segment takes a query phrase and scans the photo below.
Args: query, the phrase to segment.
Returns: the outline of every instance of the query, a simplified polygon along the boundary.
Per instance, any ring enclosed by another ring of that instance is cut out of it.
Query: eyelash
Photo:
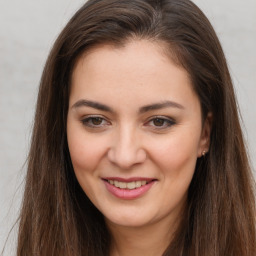
[[[164,125],[160,126],[158,126],[153,124],[153,129],[158,130],[163,130],[169,128],[177,123],[173,120],[173,119],[161,116],[153,116],[155,117],[151,117],[150,120],[145,123],[146,126],[150,126],[150,123],[153,123],[153,122],[158,120],[159,121],[163,122]]]
[[[173,119],[161,116],[155,116],[153,117],[152,117],[143,125],[148,126],[153,126],[153,129],[158,130],[163,130],[168,128],[176,124],[176,123]],[[105,117],[99,116],[89,116],[82,120],[81,119],[82,124],[87,127],[95,129],[98,129],[103,128],[111,124]],[[158,126],[152,123],[155,121],[159,121],[163,123],[163,125]],[[93,124],[93,121],[97,121],[97,119],[102,123],[99,124]],[[103,124],[102,124],[103,121],[105,123]]]
[[[98,129],[108,125],[110,124],[110,122],[106,120],[106,118],[99,116],[89,116],[85,118],[86,119],[81,120],[82,124],[90,128]],[[93,121],[96,121],[97,119],[101,121],[106,122],[106,124],[93,124]]]

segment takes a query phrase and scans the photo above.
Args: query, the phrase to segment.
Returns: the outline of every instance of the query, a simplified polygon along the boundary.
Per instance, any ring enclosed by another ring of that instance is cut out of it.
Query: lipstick
[[[141,177],[135,177],[127,179],[122,178],[118,177],[107,177],[103,179],[102,179],[107,189],[110,193],[118,198],[125,199],[125,200],[134,199],[138,198],[145,194],[152,186],[156,181],[156,179],[145,178]]]

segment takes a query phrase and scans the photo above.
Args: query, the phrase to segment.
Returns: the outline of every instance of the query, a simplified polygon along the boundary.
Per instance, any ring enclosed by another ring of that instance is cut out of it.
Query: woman
[[[189,0],[90,0],[73,17],[57,39],[47,61],[42,77],[38,98],[23,205],[21,213],[17,255],[135,255],[173,255],[194,256],[255,255],[256,250],[254,186],[240,127],[236,101],[230,76],[222,49],[214,31],[204,14]]]

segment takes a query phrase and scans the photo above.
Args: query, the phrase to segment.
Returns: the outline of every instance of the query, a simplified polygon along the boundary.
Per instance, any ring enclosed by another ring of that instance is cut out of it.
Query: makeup
[[[109,178],[104,178],[103,181],[108,191],[113,195],[117,197],[125,200],[129,200],[138,198],[144,195],[153,185],[156,181],[155,179],[151,179],[147,178],[137,177],[126,179],[121,178],[117,177],[107,177]]]

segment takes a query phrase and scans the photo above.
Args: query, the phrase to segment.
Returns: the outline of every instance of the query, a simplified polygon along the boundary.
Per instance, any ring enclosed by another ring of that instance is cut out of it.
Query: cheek
[[[68,141],[68,145],[71,159],[76,175],[78,171],[79,172],[93,172],[96,168],[104,154],[105,148],[104,150],[104,145],[103,141],[99,142],[87,134],[81,129],[73,127],[68,127],[67,135]]]
[[[157,162],[158,166],[161,166],[162,171],[165,173],[165,178],[171,177],[172,180],[176,179],[185,180],[190,179],[194,172],[197,159],[198,137],[192,136],[184,136],[180,136],[170,137],[171,138],[161,141],[161,143],[155,142],[154,153],[151,154],[154,155],[154,161]]]

